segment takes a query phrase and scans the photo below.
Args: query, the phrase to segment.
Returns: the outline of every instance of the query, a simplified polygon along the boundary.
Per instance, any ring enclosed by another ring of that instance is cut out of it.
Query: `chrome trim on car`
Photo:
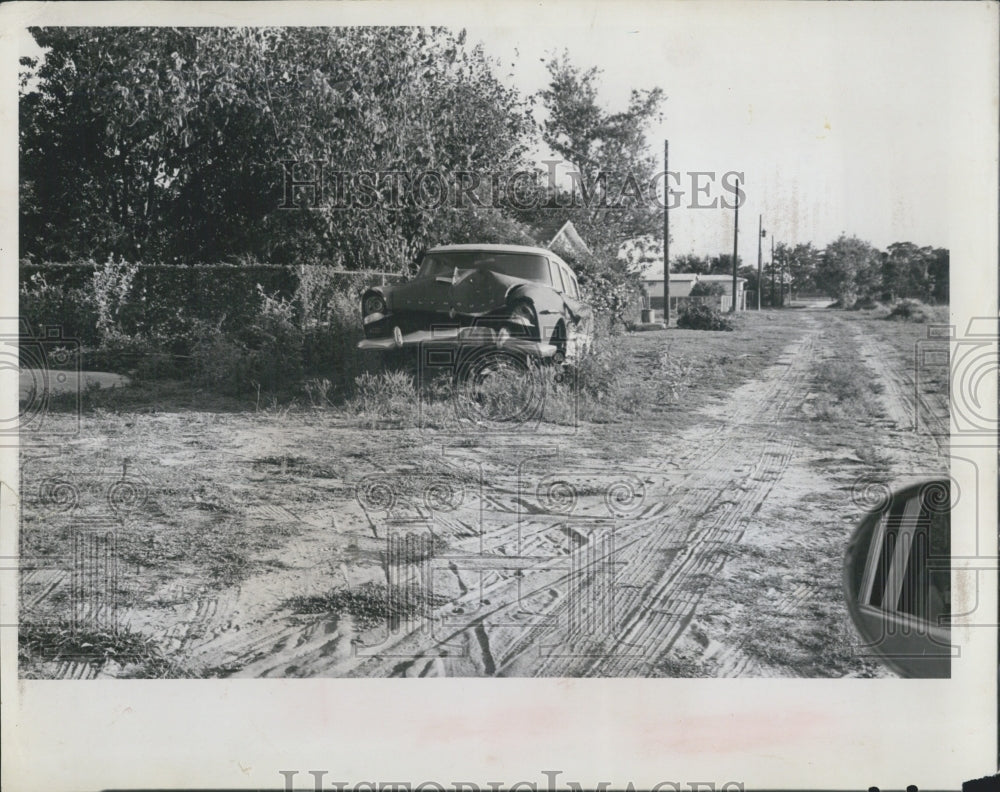
[[[367,325],[373,322],[378,321],[386,317],[384,313],[378,312],[374,312],[363,317],[363,324]]]
[[[522,353],[540,358],[550,358],[556,355],[557,349],[555,345],[495,334],[490,328],[449,328],[431,331],[417,331],[396,337],[361,340],[356,347],[363,350],[387,350],[399,347],[410,347],[425,343],[437,345],[478,346],[494,346],[498,348]]]

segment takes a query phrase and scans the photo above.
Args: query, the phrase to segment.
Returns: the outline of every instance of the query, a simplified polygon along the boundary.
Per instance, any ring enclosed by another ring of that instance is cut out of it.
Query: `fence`
[[[729,293],[720,295],[712,295],[677,297],[670,297],[671,313],[679,313],[692,306],[698,305],[711,307],[722,312],[728,312],[732,304],[732,297]],[[746,292],[739,292],[738,297],[738,310],[746,310]],[[654,303],[653,307],[661,309],[663,302],[660,298],[658,306]]]

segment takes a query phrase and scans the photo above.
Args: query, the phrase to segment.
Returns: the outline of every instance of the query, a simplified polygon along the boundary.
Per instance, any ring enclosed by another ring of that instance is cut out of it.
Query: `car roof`
[[[489,244],[452,244],[435,246],[427,250],[426,254],[442,252],[457,252],[466,251],[522,253],[526,253],[551,257],[566,265],[566,262],[557,254],[548,248],[517,245]]]

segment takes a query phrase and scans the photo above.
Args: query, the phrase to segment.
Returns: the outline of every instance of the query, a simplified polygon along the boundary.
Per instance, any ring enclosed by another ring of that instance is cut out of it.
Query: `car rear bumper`
[[[405,334],[398,332],[391,337],[363,339],[356,347],[363,350],[383,351],[422,345],[435,346],[494,347],[508,351],[517,352],[528,356],[545,359],[555,357],[558,348],[552,344],[533,341],[509,336],[485,327],[466,327],[416,331]]]

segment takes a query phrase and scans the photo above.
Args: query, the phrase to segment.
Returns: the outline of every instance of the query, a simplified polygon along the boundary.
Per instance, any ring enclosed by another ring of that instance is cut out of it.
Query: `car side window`
[[[559,267],[564,285],[564,293],[575,298],[573,279],[571,271],[565,263],[560,263]]]
[[[578,289],[576,281],[571,269],[567,266],[563,266],[561,269],[563,275],[563,279],[566,286],[566,293],[573,298],[578,299]]]
[[[566,290],[562,280],[562,276],[561,269],[555,261],[549,259],[550,276],[553,288],[560,292],[565,293]]]

